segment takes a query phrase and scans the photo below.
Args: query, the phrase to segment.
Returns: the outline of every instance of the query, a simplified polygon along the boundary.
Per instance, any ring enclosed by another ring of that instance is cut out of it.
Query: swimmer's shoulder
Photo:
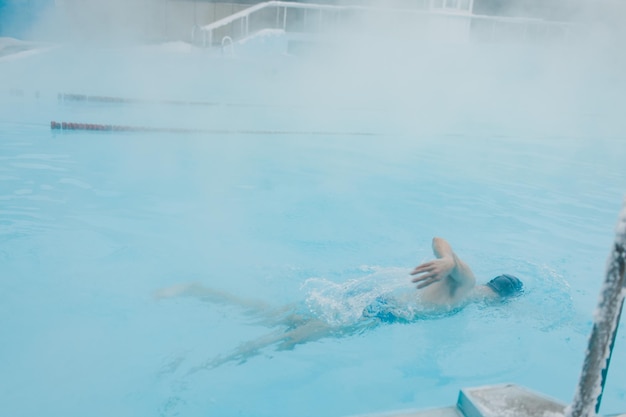
[[[420,303],[431,309],[449,310],[461,307],[467,303],[475,285],[474,281],[458,285],[450,278],[448,278],[432,284],[421,290],[418,295]]]

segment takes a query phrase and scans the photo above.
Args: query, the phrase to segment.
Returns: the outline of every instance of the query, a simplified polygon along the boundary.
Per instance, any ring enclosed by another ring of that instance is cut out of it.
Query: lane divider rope
[[[248,103],[232,103],[201,101],[172,100],[128,98],[112,96],[107,96],[91,95],[68,93],[58,93],[57,98],[59,102],[76,103],[119,104],[157,104],[162,105],[208,107],[228,107],[251,108],[313,108],[316,106],[309,104],[296,103],[284,104],[270,104]],[[384,109],[356,106],[338,106],[339,109],[347,110],[376,111],[381,111]]]
[[[122,104],[148,104],[152,103],[157,104],[179,105],[202,106],[219,106],[221,103],[214,102],[192,101],[166,100],[154,100],[118,97],[110,96],[100,96],[77,94],[59,93],[57,96],[59,102],[78,102],[99,103]]]
[[[380,136],[376,133],[364,132],[347,132],[325,131],[292,131],[270,130],[231,130],[209,129],[169,128],[119,125],[86,123],[62,122],[50,121],[50,130],[75,131],[112,132],[141,132],[164,133],[188,133],[226,135],[232,134],[249,135],[307,135],[330,136]]]

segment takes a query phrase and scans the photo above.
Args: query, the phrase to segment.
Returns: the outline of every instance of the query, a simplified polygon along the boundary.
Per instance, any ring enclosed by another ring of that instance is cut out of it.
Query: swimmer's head
[[[494,278],[485,285],[489,288],[502,299],[506,299],[516,297],[522,294],[523,290],[523,282],[516,277],[512,275],[507,274],[503,274],[498,276]]]

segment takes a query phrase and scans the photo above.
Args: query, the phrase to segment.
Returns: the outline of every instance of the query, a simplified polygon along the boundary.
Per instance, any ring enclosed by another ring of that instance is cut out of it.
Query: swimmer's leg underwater
[[[235,361],[239,364],[244,363],[249,359],[260,354],[262,349],[275,345],[277,350],[291,350],[297,345],[319,340],[330,337],[339,338],[361,333],[368,329],[376,326],[379,324],[371,320],[348,326],[331,326],[327,322],[317,319],[311,319],[301,325],[296,326],[285,331],[281,330],[277,330],[254,340],[242,343],[228,355],[224,356],[219,356],[199,366],[193,368],[188,372],[191,374],[206,369],[211,369],[229,362]]]
[[[183,297],[188,297],[212,304],[218,304],[234,306],[241,308],[247,315],[252,316],[260,323],[269,326],[287,325],[287,326],[296,324],[302,321],[302,317],[294,313],[296,305],[294,304],[276,308],[263,300],[243,298],[230,293],[203,286],[198,283],[185,283],[157,290],[153,293],[153,297],[158,300],[163,299]]]
[[[269,309],[269,305],[263,301],[254,299],[247,299],[241,298],[229,293],[206,287],[198,283],[185,283],[157,290],[153,294],[154,298],[159,299],[182,297],[191,297],[206,302],[220,304],[227,304],[236,305],[249,310],[258,311]]]
[[[260,354],[262,349],[275,345],[277,350],[292,350],[296,345],[318,340],[329,337],[344,337],[362,332],[379,324],[377,321],[366,320],[350,325],[332,325],[323,320],[295,313],[297,305],[294,304],[279,308],[273,307],[261,300],[241,298],[229,293],[209,288],[196,283],[173,286],[156,291],[153,296],[158,299],[181,297],[191,297],[209,303],[233,305],[243,308],[247,314],[255,315],[259,322],[270,327],[285,326],[287,329],[279,329],[254,340],[242,343],[231,353],[225,356],[220,356],[190,370],[189,373],[194,373],[204,369],[211,369],[226,363],[234,361],[242,364],[250,358]]]

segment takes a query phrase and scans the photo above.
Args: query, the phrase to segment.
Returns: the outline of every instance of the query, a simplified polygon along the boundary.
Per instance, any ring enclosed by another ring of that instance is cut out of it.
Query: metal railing
[[[204,26],[195,26],[192,30],[192,42],[196,43],[197,32],[202,32],[202,46],[211,46],[219,42],[223,36],[228,36],[235,40],[245,38],[262,29],[280,29],[285,31],[306,32],[318,32],[334,25],[344,23],[349,19],[359,15],[364,15],[376,13],[415,14],[436,13],[448,15],[471,15],[474,0],[424,0],[413,4],[411,9],[394,9],[359,6],[342,6],[308,3],[300,3],[280,1],[271,1],[257,4],[234,14]]]
[[[216,39],[218,43],[223,36],[228,36],[235,40],[245,38],[262,29],[278,29],[305,32],[312,32],[321,30],[324,22],[331,22],[336,23],[341,17],[341,13],[350,10],[361,10],[369,8],[354,6],[340,6],[304,3],[297,3],[278,1],[270,1],[255,5],[205,26],[194,28],[192,32],[192,42],[196,43],[195,35],[198,30],[202,33],[202,46],[212,46]],[[314,12],[317,16],[312,16]]]
[[[566,417],[589,417],[596,416],[599,410],[618,327],[626,293],[626,200],[619,217],[614,243],[607,264],[605,278],[601,291],[597,309],[594,315],[594,322],[581,375],[572,404],[567,408]]]
[[[219,46],[226,35],[236,42],[265,29],[277,29],[290,33],[320,33],[330,29],[340,29],[351,21],[360,19],[367,22],[368,30],[375,31],[378,22],[391,22],[400,25],[405,24],[411,28],[434,27],[433,22],[439,23],[450,32],[455,29],[460,40],[494,41],[499,40],[528,41],[563,40],[570,36],[572,25],[567,23],[545,21],[540,19],[485,16],[472,14],[474,0],[423,0],[414,3],[410,9],[396,9],[359,6],[345,6],[279,1],[272,1],[260,3],[209,24],[192,28],[192,43],[204,46]],[[446,37],[445,33],[440,30],[430,37]]]

